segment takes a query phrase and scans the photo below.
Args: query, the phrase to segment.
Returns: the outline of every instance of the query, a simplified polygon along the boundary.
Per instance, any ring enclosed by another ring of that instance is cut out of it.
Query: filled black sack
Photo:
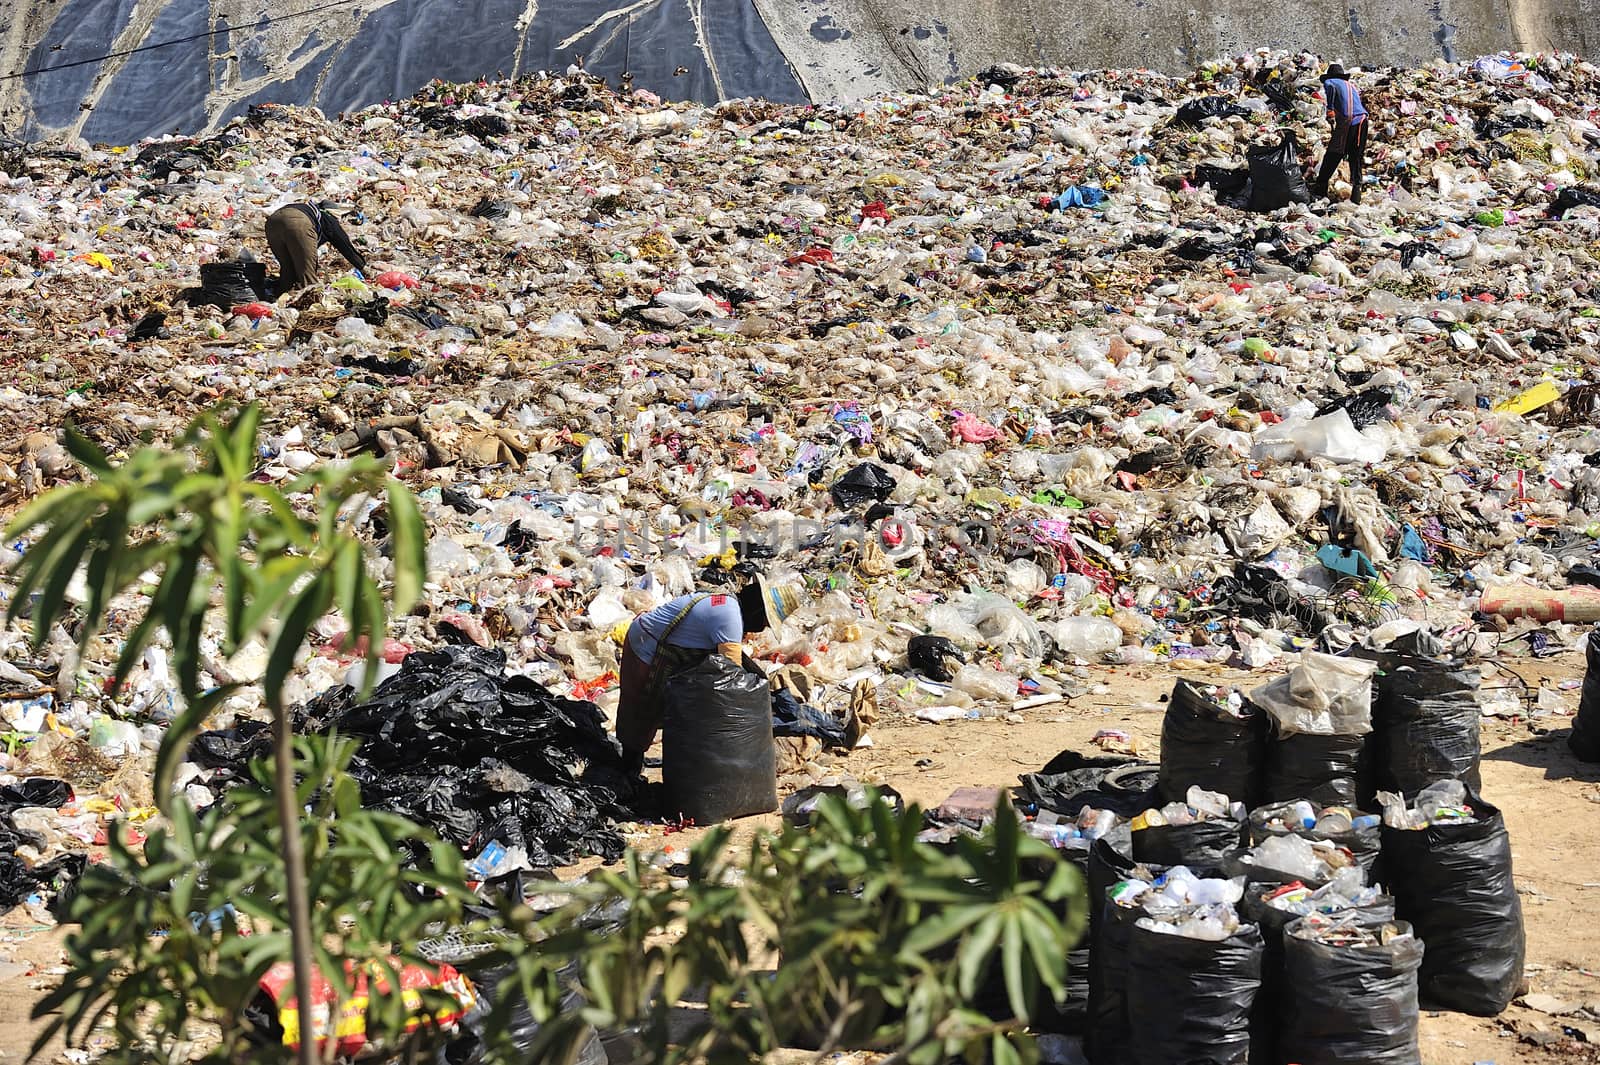
[[[199,267],[200,283],[198,290],[188,290],[188,301],[194,306],[215,306],[224,311],[267,298],[265,263],[233,260],[203,264]]]
[[[1246,826],[1230,819],[1213,819],[1185,825],[1152,826],[1132,832],[1132,858],[1138,862],[1153,863],[1165,866],[1222,867],[1238,854],[1246,838]]]
[[[1285,131],[1277,145],[1250,148],[1246,153],[1251,182],[1250,210],[1260,212],[1276,210],[1292,203],[1310,203],[1310,192],[1298,157],[1296,140],[1292,132]]]
[[[1088,967],[1089,986],[1084,1024],[1085,1052],[1092,1065],[1140,1065],[1132,1051],[1130,1004],[1128,998],[1130,942],[1135,923],[1143,913],[1143,909],[1119,907],[1102,894],[1095,897],[1100,916],[1091,928]]]
[[[1368,789],[1363,781],[1367,771],[1367,735],[1324,735],[1293,733],[1273,737],[1266,742],[1264,802],[1275,803],[1306,799],[1318,805],[1356,807],[1361,796]]]
[[[1373,735],[1376,787],[1411,795],[1440,780],[1459,779],[1474,793],[1482,789],[1479,771],[1480,743],[1478,692],[1482,677],[1476,668],[1467,668],[1437,658],[1396,654],[1378,654],[1379,671],[1374,680]]]
[[[512,965],[504,965],[471,971],[469,975],[479,1003],[458,1025],[456,1034],[439,1056],[439,1065],[477,1065],[486,1059],[490,1041],[486,1025],[503,996],[512,998],[504,1030],[496,1035],[509,1036],[512,1046],[524,1055],[533,1050],[542,1029],[515,983]],[[598,1032],[591,1027],[586,1027],[577,1034],[577,1042],[570,1059],[572,1065],[608,1065],[609,1057]],[[563,1013],[583,1009],[583,996],[570,990],[561,1001]]]
[[[1287,1059],[1278,1054],[1278,1040],[1283,1024],[1285,986],[1283,981],[1284,965],[1284,932],[1289,925],[1300,919],[1296,914],[1271,906],[1266,898],[1281,888],[1283,883],[1249,883],[1237,908],[1241,919],[1257,926],[1263,936],[1262,985],[1252,1010],[1250,1026],[1251,1048],[1249,1060],[1252,1065],[1279,1065]],[[1394,900],[1388,896],[1379,896],[1371,905],[1343,912],[1370,926],[1394,920]]]
[[[1131,1027],[1129,1043],[1132,1061],[1145,1065],[1246,1065],[1250,1048],[1250,1014],[1261,983],[1262,939],[1257,926],[1244,924],[1228,939],[1217,942],[1152,931],[1135,924],[1129,933],[1126,1002],[1129,1016],[1138,1020]]]
[[[1586,669],[1579,708],[1568,739],[1568,746],[1574,756],[1584,762],[1600,762],[1600,638],[1600,628],[1591,632],[1586,641]]]
[[[1283,1022],[1278,1037],[1278,1059],[1298,1065],[1421,1065],[1418,1037],[1418,974],[1425,957],[1424,943],[1413,935],[1376,946],[1330,945],[1295,934],[1306,926],[1298,921],[1285,930],[1283,945],[1283,979],[1278,983]],[[1403,921],[1393,927],[1410,932]]]
[[[1183,802],[1191,785],[1219,793],[1252,807],[1259,797],[1266,717],[1246,702],[1242,716],[1236,716],[1205,689],[1182,678],[1176,682],[1164,716],[1161,735],[1160,792],[1166,802]]]
[[[1293,834],[1311,841],[1326,841],[1350,851],[1365,872],[1367,884],[1379,883],[1382,845],[1382,822],[1363,827],[1355,827],[1343,832],[1319,831],[1315,828],[1302,828],[1272,827],[1269,822],[1283,814],[1289,803],[1277,803],[1257,808],[1251,812],[1248,826],[1250,847],[1258,845],[1269,837]],[[1352,810],[1352,820],[1364,816],[1361,812]],[[1319,818],[1323,807],[1313,803]]]
[[[1384,862],[1399,919],[1409,921],[1427,947],[1418,981],[1422,1007],[1486,1016],[1499,1015],[1518,992],[1523,976],[1525,942],[1521,907],[1513,880],[1510,842],[1500,810],[1469,793],[1467,799],[1477,818],[1472,822],[1439,823],[1417,830],[1383,827]]]
[[[663,701],[662,775],[667,812],[706,825],[733,818],[774,811],[778,806],[770,695],[767,680],[714,653],[697,665],[674,675],[666,682]]]

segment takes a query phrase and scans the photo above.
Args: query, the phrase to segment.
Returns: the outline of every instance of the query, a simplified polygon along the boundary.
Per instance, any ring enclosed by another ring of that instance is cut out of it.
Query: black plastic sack
[[[1305,799],[1322,806],[1344,806],[1354,809],[1366,789],[1362,781],[1367,771],[1367,736],[1317,735],[1300,733],[1276,736],[1266,741],[1264,802],[1275,803]]]
[[[1229,939],[1213,943],[1133,926],[1128,938],[1127,1009],[1132,1023],[1129,1042],[1132,1060],[1145,1065],[1245,1065],[1250,1052],[1250,1013],[1261,984],[1262,938],[1257,926],[1245,924]]]
[[[66,781],[41,777],[22,779],[16,783],[0,787],[0,807],[11,809],[26,807],[58,808],[73,800],[73,790]]]
[[[1575,186],[1562,189],[1547,211],[1550,218],[1562,219],[1567,211],[1580,206],[1600,206],[1600,190]]]
[[[1128,997],[1129,965],[1129,946],[1135,923],[1143,913],[1141,909],[1118,907],[1102,893],[1094,897],[1101,917],[1091,926],[1088,965],[1088,993],[1085,1005],[1084,1032],[1086,1053],[1092,1065],[1139,1065],[1131,1046],[1131,1024]]]
[[[264,263],[235,260],[203,264],[199,267],[200,283],[199,290],[190,290],[188,298],[192,306],[212,305],[226,311],[234,307],[265,299],[267,294],[266,283],[266,268]]]
[[[1250,210],[1260,212],[1276,210],[1292,203],[1309,203],[1310,193],[1297,152],[1297,145],[1293,132],[1285,131],[1278,145],[1251,148],[1246,152],[1251,180]]]
[[[1380,671],[1374,679],[1373,734],[1376,787],[1412,796],[1431,784],[1446,779],[1459,779],[1473,792],[1480,791],[1480,711],[1477,697],[1482,677],[1478,671],[1433,658],[1388,654],[1377,656]]]
[[[1525,941],[1521,908],[1513,879],[1510,841],[1500,811],[1469,792],[1468,802],[1477,816],[1476,822],[1435,824],[1419,830],[1383,828],[1384,861],[1399,918],[1410,922],[1427,947],[1419,979],[1421,1007],[1488,1016],[1500,1014],[1517,993],[1523,978]]]
[[[842,509],[851,510],[875,502],[882,502],[892,494],[896,485],[895,480],[884,467],[871,463],[863,463],[851,469],[830,488],[830,494],[835,504]]]
[[[1357,862],[1366,872],[1366,882],[1373,885],[1383,879],[1378,875],[1382,846],[1382,834],[1381,823],[1342,832],[1318,831],[1314,828],[1274,828],[1268,824],[1287,803],[1267,805],[1252,811],[1249,820],[1249,841],[1251,846],[1258,845],[1269,837],[1294,834],[1311,841],[1328,841],[1351,852]],[[1361,812],[1352,810],[1353,818],[1363,816]],[[1321,815],[1320,805],[1316,812]]]
[[[1254,806],[1259,795],[1266,718],[1246,702],[1244,715],[1238,718],[1197,684],[1181,679],[1176,682],[1165,713],[1161,735],[1160,793],[1167,802],[1183,802],[1191,785],[1226,795],[1230,799]]]
[[[530,862],[537,867],[568,865],[589,854],[614,861],[625,849],[615,823],[638,818],[631,803],[640,797],[641,781],[629,774],[619,746],[594,703],[562,698],[527,677],[505,675],[505,653],[476,647],[449,646],[406,656],[399,673],[380,683],[369,701],[358,704],[355,691],[343,685],[329,690],[296,711],[295,728],[304,734],[336,731],[361,743],[350,767],[368,807],[389,810],[431,827],[471,854],[491,841],[527,847]]]
[[[1200,164],[1195,170],[1192,183],[1197,186],[1211,186],[1219,197],[1233,195],[1243,191],[1249,182],[1249,172],[1247,168],[1225,168],[1210,164]]]
[[[935,681],[948,682],[954,678],[948,662],[949,658],[964,664],[966,660],[959,648],[947,637],[935,635],[914,636],[908,641],[907,650],[908,663],[915,671]]]
[[[1183,865],[1190,867],[1223,867],[1237,855],[1245,840],[1246,827],[1241,823],[1227,819],[1214,819],[1183,825],[1169,825],[1149,827],[1132,832],[1132,857],[1137,861],[1169,866]]]
[[[1285,930],[1279,1000],[1282,1004],[1282,1025],[1278,1034],[1277,1059],[1299,1065],[1421,1065],[1418,1037],[1418,974],[1425,957],[1424,943],[1414,936],[1378,946],[1337,946],[1295,936],[1298,921]],[[1410,930],[1404,922],[1397,923],[1399,929]]]
[[[767,681],[733,663],[724,656],[712,654],[697,666],[678,673],[666,683],[663,702],[663,781],[667,811],[702,825],[778,809],[770,695]]]
[[[814,737],[830,747],[849,749],[845,723],[817,708],[801,702],[788,689],[772,692],[771,708],[774,736]]]
[[[1600,762],[1600,638],[1600,629],[1591,632],[1586,641],[1586,669],[1579,707],[1568,740],[1568,746],[1575,757],[1584,762]]]
[[[484,970],[469,971],[468,975],[479,998],[479,1005],[459,1024],[457,1034],[444,1049],[441,1065],[477,1065],[484,1060],[488,1044],[486,1026],[494,1008],[505,994],[517,994],[510,1008],[505,1031],[496,1034],[509,1036],[512,1046],[524,1054],[531,1050],[541,1030],[523,996],[504,982],[513,974],[510,965]],[[571,1058],[571,1065],[608,1065],[609,1057],[598,1032],[590,1026],[579,1035],[577,1048]],[[569,992],[562,999],[563,1013],[581,1009],[584,1001],[576,992]]]
[[[1212,96],[1198,98],[1187,101],[1178,108],[1174,121],[1175,126],[1198,126],[1209,118],[1246,117],[1250,115],[1249,110],[1231,102],[1226,96]]]
[[[1159,803],[1156,791],[1157,766],[1125,756],[1084,756],[1068,749],[1057,756],[1039,772],[1021,775],[1019,791],[1022,799],[1066,817],[1076,817],[1084,806],[1109,810],[1126,819]]]
[[[1394,398],[1393,390],[1387,388],[1375,387],[1342,397],[1319,408],[1315,417],[1322,417],[1345,409],[1355,429],[1361,430],[1388,418],[1388,408]]]

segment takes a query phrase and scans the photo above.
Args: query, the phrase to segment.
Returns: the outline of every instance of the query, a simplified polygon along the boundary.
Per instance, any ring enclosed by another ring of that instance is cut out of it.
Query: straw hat
[[[756,581],[767,616],[769,626],[781,622],[800,608],[802,601],[800,590],[792,585],[772,585],[763,577],[757,577]]]

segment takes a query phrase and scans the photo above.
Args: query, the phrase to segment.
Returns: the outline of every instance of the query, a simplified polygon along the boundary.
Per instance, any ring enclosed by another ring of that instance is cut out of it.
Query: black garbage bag
[[[1376,788],[1411,795],[1440,780],[1459,779],[1474,793],[1482,789],[1479,768],[1481,715],[1477,696],[1483,675],[1476,669],[1434,658],[1396,654],[1378,654],[1379,670],[1374,682],[1373,745]]]
[[[1346,411],[1356,429],[1361,430],[1388,418],[1388,405],[1393,402],[1394,394],[1391,389],[1378,387],[1367,389],[1324,405],[1316,411],[1316,417],[1323,417],[1342,409]]]
[[[1293,203],[1310,203],[1310,193],[1297,152],[1297,143],[1292,132],[1285,131],[1277,145],[1250,148],[1246,154],[1250,172],[1251,188],[1250,210],[1260,212],[1273,211]]]
[[[1513,881],[1511,848],[1501,812],[1469,791],[1467,799],[1477,818],[1472,822],[1444,822],[1413,831],[1383,827],[1384,861],[1399,918],[1408,921],[1427,945],[1419,980],[1422,1008],[1449,1010],[1481,1016],[1499,1015],[1517,993],[1523,978],[1525,941],[1520,900]]]
[[[603,714],[593,703],[558,697],[530,678],[505,675],[505,653],[476,647],[449,646],[408,655],[398,673],[379,684],[368,703],[356,703],[354,690],[342,685],[324,692],[295,712],[296,731],[321,734],[333,731],[360,741],[350,769],[369,807],[390,810],[433,828],[471,854],[493,841],[524,845],[535,865],[566,865],[591,854],[610,860],[622,854],[623,842],[615,824],[639,816],[631,804],[642,795],[642,782],[628,774],[618,743],[606,730]]]
[[[771,704],[772,720],[772,735],[779,736],[814,737],[830,747],[849,749],[845,723],[815,707],[802,703],[788,689],[772,692]]]
[[[1369,770],[1367,735],[1319,735],[1296,733],[1270,737],[1266,743],[1264,800],[1272,804],[1305,799],[1322,806],[1343,806],[1354,809],[1358,804],[1358,798],[1368,791],[1363,779]]]
[[[1102,893],[1095,897],[1100,917],[1091,927],[1088,966],[1088,991],[1084,1029],[1086,1054],[1093,1065],[1138,1065],[1131,1048],[1131,1022],[1129,1010],[1129,944],[1135,923],[1144,912],[1140,909],[1117,906]]]
[[[128,341],[139,341],[166,337],[170,335],[170,331],[166,327],[166,314],[158,310],[152,310],[143,315],[129,331],[128,336]]]
[[[1187,825],[1165,825],[1148,827],[1132,832],[1132,856],[1136,861],[1167,866],[1223,867],[1237,856],[1246,839],[1246,825],[1226,818],[1200,821]]]
[[[230,310],[234,307],[265,299],[267,295],[265,263],[237,260],[202,264],[199,268],[201,287],[187,291],[188,302],[194,306],[215,306],[224,311]]]
[[[1247,117],[1252,112],[1234,103],[1228,98],[1223,96],[1209,96],[1190,100],[1179,106],[1173,123],[1180,126],[1200,126],[1207,118]]]
[[[66,781],[50,778],[27,778],[0,788],[0,806],[7,815],[16,808],[27,807],[59,808],[72,800],[74,792],[71,786]]]
[[[863,463],[853,468],[830,487],[830,494],[835,504],[843,510],[850,510],[887,499],[892,493],[897,483],[883,466],[871,463]]]
[[[1600,206],[1600,190],[1575,186],[1562,189],[1548,210],[1548,216],[1557,219],[1562,219],[1567,211],[1580,206]]]
[[[1194,173],[1192,183],[1197,186],[1211,186],[1219,197],[1236,194],[1244,190],[1250,179],[1248,168],[1225,168],[1210,164],[1199,164]]]
[[[1156,792],[1157,767],[1128,756],[1084,756],[1069,750],[1058,755],[1039,772],[1020,776],[1019,793],[1024,800],[1067,817],[1076,817],[1084,806],[1109,810],[1121,817],[1128,818],[1159,803]]]
[[[963,664],[967,661],[959,648],[947,637],[935,635],[914,636],[908,641],[907,654],[909,664],[914,670],[935,681],[948,682],[954,675],[947,660],[952,659]]]
[[[1176,682],[1164,716],[1161,735],[1160,792],[1166,802],[1183,802],[1191,785],[1222,794],[1253,807],[1260,793],[1266,717],[1246,701],[1241,715],[1237,716],[1209,690],[1182,678]]]
[[[346,355],[342,361],[346,367],[362,369],[384,376],[397,377],[414,377],[421,373],[422,367],[418,361],[408,358],[387,359],[374,355]]]
[[[1577,759],[1587,762],[1600,762],[1600,638],[1600,628],[1591,632],[1585,642],[1586,669],[1579,707],[1568,740],[1569,749]]]
[[[467,970],[480,1003],[458,1024],[456,1035],[444,1049],[439,1065],[477,1065],[484,1060],[488,1042],[486,1026],[497,1006],[508,996],[514,996],[504,1030],[495,1034],[509,1037],[514,1048],[524,1054],[532,1049],[542,1028],[515,984],[512,965],[502,965],[491,968]],[[574,1065],[608,1065],[609,1058],[598,1031],[587,1026],[580,1034],[575,1052],[568,1060]],[[562,999],[562,1010],[569,1013],[583,1008],[584,998],[576,991],[569,991]]]
[[[472,216],[492,220],[499,220],[508,217],[512,208],[508,200],[489,197],[482,197],[470,212]]]
[[[664,691],[662,772],[667,811],[705,825],[733,818],[774,811],[778,807],[771,702],[766,680],[716,654],[668,679]]]
[[[1371,884],[1382,882],[1379,870],[1382,843],[1381,824],[1377,823],[1340,832],[1319,831],[1315,828],[1294,827],[1274,827],[1269,823],[1283,814],[1288,803],[1274,803],[1252,810],[1249,819],[1250,845],[1254,846],[1273,836],[1296,835],[1311,841],[1326,841],[1349,851],[1366,873],[1366,883]],[[1353,820],[1365,816],[1359,811],[1352,810]],[[1312,803],[1319,817],[1322,811],[1320,804]]]
[[[1129,934],[1127,1001],[1128,1015],[1136,1021],[1131,1027],[1129,1043],[1133,1061],[1148,1065],[1245,1065],[1250,1051],[1250,1013],[1261,984],[1262,938],[1257,926],[1244,924],[1229,938],[1218,943],[1153,931],[1135,925]]]
[[[1421,1065],[1418,1037],[1418,973],[1425,957],[1424,944],[1403,921],[1388,926],[1400,934],[1383,945],[1333,945],[1303,936],[1308,924],[1299,920],[1285,930],[1282,980],[1277,983],[1282,1010],[1282,1026],[1278,1036],[1278,1060],[1304,1065]]]

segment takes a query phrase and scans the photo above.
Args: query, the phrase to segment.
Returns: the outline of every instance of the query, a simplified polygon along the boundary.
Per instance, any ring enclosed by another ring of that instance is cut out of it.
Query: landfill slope
[[[707,100],[752,96],[790,102],[803,98],[803,90],[754,9],[742,0],[652,0],[633,4],[596,0],[541,4],[536,0],[380,0],[328,9],[327,0],[287,0],[264,9],[246,0],[63,0],[2,0],[0,12],[0,72],[63,68],[0,83],[0,133],[36,137],[66,134],[99,142],[126,143],[175,130],[190,132],[215,128],[258,102],[305,104],[335,112],[409,95],[432,79],[460,80],[564,69],[580,55],[590,69],[618,80],[628,70],[637,85],[676,97]],[[72,65],[104,55],[181,39],[185,42],[84,65]]]
[[[0,0],[0,73],[59,67],[154,43],[200,37],[171,47],[0,82],[0,132],[38,136],[66,134],[115,144],[165,132],[210,130],[257,102],[308,104],[334,112],[408,95],[432,78],[457,79],[561,70],[582,53],[590,70],[672,98],[705,101],[753,96],[780,101],[853,99],[879,92],[944,85],[997,62],[1049,64],[1071,68],[1145,67],[1174,72],[1213,56],[1266,47],[1309,50],[1369,65],[1414,65],[1436,58],[1463,59],[1507,48],[1592,54],[1600,44],[1600,3],[1595,0],[1416,0],[1264,5],[1243,0],[1130,0],[1066,9],[1042,0],[914,3],[907,0],[579,0],[556,4],[534,0],[380,0],[323,11],[327,0],[288,0],[270,6],[271,25],[251,0]]]

